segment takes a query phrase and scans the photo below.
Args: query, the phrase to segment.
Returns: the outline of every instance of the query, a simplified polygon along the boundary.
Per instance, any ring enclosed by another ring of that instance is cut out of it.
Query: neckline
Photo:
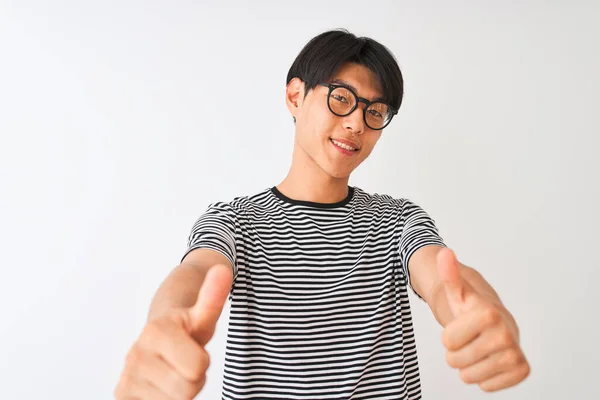
[[[276,197],[285,202],[290,204],[311,207],[325,209],[330,209],[335,208],[342,207],[346,205],[351,201],[353,197],[355,192],[355,188],[351,186],[348,186],[348,194],[345,199],[335,203],[324,203],[292,199],[286,196],[278,190],[276,186],[271,187],[271,191]]]

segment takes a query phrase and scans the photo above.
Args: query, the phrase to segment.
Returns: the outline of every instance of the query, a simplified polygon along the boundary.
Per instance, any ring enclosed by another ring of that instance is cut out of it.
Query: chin
[[[338,179],[348,179],[353,171],[361,164],[363,160],[358,158],[342,160],[338,157],[332,157],[326,156],[321,159],[320,166],[325,172],[333,178]]]
[[[336,166],[329,165],[328,168],[322,168],[325,172],[333,178],[338,179],[348,179],[353,171],[354,170],[353,168]]]
[[[331,173],[329,174],[332,178],[337,179],[349,179],[350,175],[349,173]]]

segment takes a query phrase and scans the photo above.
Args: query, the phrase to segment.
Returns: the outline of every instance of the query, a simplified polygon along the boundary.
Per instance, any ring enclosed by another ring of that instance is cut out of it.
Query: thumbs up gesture
[[[460,274],[460,266],[452,250],[444,248],[437,253],[437,263],[439,276],[442,283],[453,318],[445,327],[442,337],[442,342],[447,350],[446,359],[450,366],[459,370],[461,379],[466,383],[479,385],[482,390],[490,392],[516,385],[528,376],[530,368],[520,347],[517,327],[507,310],[491,296],[479,292]]]
[[[177,308],[164,315],[154,318],[148,322],[140,336],[127,355],[125,367],[114,393],[118,400],[131,399],[170,399],[192,399],[199,393],[205,384],[206,372],[209,366],[209,356],[204,347],[212,337],[232,284],[232,275],[231,268],[220,264],[211,268],[206,274],[195,305],[189,308]]]

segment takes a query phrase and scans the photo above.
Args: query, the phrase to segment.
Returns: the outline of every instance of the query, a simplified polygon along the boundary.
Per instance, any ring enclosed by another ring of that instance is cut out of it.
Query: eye
[[[370,109],[368,110],[369,114],[378,119],[382,119],[383,118],[382,114],[378,111],[374,109]]]
[[[349,103],[348,99],[344,96],[340,94],[332,93],[331,97],[337,101],[341,102],[346,104]]]

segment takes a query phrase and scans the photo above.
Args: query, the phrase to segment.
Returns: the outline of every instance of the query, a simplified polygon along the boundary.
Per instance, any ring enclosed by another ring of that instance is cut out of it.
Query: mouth
[[[358,145],[340,141],[332,138],[330,138],[331,143],[338,148],[342,150],[344,150],[348,152],[355,152],[359,150],[360,149]]]

